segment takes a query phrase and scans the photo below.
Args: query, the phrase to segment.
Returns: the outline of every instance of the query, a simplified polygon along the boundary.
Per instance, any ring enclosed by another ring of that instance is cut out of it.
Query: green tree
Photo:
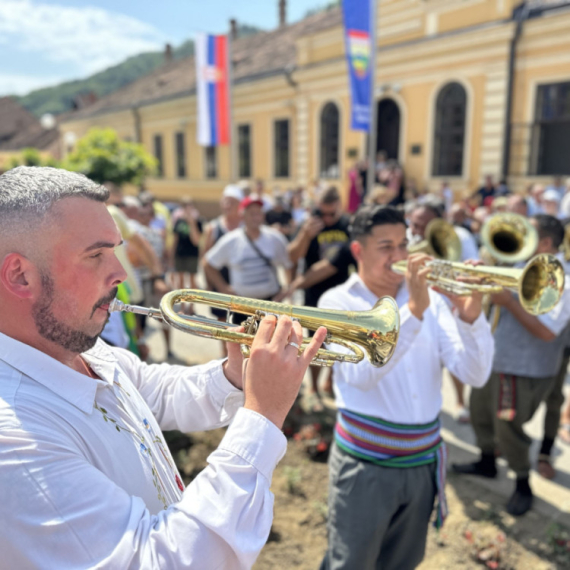
[[[113,129],[103,129],[93,128],[83,138],[79,140],[76,148],[67,158],[64,167],[70,170],[82,173],[94,181],[99,183],[112,182],[120,186],[126,183],[139,184],[148,176],[153,175],[157,168],[157,160],[147,152],[141,144],[123,141]]]
[[[9,168],[14,168],[21,165],[28,166],[58,166],[57,161],[52,157],[50,157],[43,159],[39,151],[35,148],[24,148],[21,153],[11,158],[9,164]]]

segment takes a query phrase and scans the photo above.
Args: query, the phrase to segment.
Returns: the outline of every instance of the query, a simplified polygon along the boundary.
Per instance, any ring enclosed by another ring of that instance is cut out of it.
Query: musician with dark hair
[[[330,454],[328,546],[321,570],[414,569],[423,558],[428,526],[437,495],[435,523],[440,528],[446,515],[444,484],[446,465],[445,450],[440,433],[439,415],[442,403],[441,386],[444,365],[464,383],[481,387],[488,378],[494,348],[489,325],[481,312],[481,295],[458,297],[450,295],[451,307],[440,294],[428,288],[426,263],[430,258],[424,254],[410,255],[406,277],[392,270],[392,264],[408,258],[406,228],[403,214],[390,206],[373,206],[360,209],[352,221],[350,248],[359,268],[345,283],[326,292],[318,302],[321,308],[357,311],[369,310],[381,296],[394,296],[400,309],[400,332],[397,346],[391,360],[383,368],[375,368],[366,361],[355,365],[335,364],[335,394],[338,410],[334,444]]]
[[[273,499],[270,488],[272,474],[287,445],[280,428],[296,397],[304,375],[327,331],[320,327],[305,354],[298,355],[303,329],[288,317],[262,319],[244,372],[239,346],[231,344],[228,360],[192,367],[144,364],[129,351],[110,347],[98,338],[109,316],[109,306],[126,274],[114,252],[122,236],[105,206],[109,191],[79,174],[52,168],[18,167],[0,176],[0,469],[0,549],[3,567],[12,569],[145,568],[250,568],[268,538],[273,516]],[[219,447],[208,457],[208,466],[185,488],[160,429],[188,432],[230,425]]]
[[[481,456],[478,462],[452,465],[456,472],[493,478],[497,475],[495,456],[497,446],[516,475],[515,488],[506,506],[507,512],[516,516],[524,515],[532,506],[533,494],[529,484],[530,461],[529,454],[531,440],[524,430],[524,424],[532,418],[540,403],[554,387],[556,375],[560,369],[567,340],[566,329],[570,321],[570,285],[567,278],[561,301],[548,313],[538,316],[532,315],[525,311],[515,295],[507,290],[492,296],[492,303],[501,307],[500,316],[495,333],[496,350],[490,380],[484,387],[472,391],[470,399],[471,418]],[[556,255],[564,237],[564,230],[560,221],[550,215],[540,214],[529,219],[538,232],[539,241],[535,254],[545,253]],[[542,454],[549,456],[554,437],[551,441],[543,442]]]

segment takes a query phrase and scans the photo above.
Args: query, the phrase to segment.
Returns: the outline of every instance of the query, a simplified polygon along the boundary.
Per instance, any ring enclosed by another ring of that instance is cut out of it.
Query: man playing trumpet
[[[552,391],[563,357],[564,349],[567,343],[567,335],[563,334],[570,321],[570,284],[567,279],[560,302],[548,313],[537,316],[527,313],[513,293],[505,291],[492,296],[492,303],[501,307],[500,316],[495,333],[496,349],[491,377],[487,385],[480,389],[473,390],[470,398],[471,418],[481,456],[479,461],[467,464],[454,464],[455,472],[494,478],[497,474],[495,455],[497,446],[516,475],[515,488],[506,506],[507,512],[520,517],[532,507],[533,496],[529,483],[530,462],[529,453],[531,441],[522,426],[532,418],[540,403]],[[564,236],[564,230],[560,221],[550,215],[541,214],[531,217],[530,222],[538,232],[538,244],[535,254],[557,254]],[[544,442],[541,452],[548,457],[554,441],[553,435],[550,441]]]
[[[420,253],[410,256],[405,277],[391,269],[394,263],[408,258],[405,220],[402,214],[391,206],[363,207],[354,217],[351,230],[351,251],[358,264],[358,271],[344,284],[330,290],[321,297],[319,307],[357,311],[369,309],[384,294],[394,297],[400,309],[400,334],[393,358],[380,370],[365,362],[350,366],[335,364],[335,394],[339,412],[330,459],[328,547],[321,569],[397,570],[417,567],[423,557],[428,526],[437,494],[436,525],[441,526],[446,514],[444,487],[446,464],[438,417],[442,406],[441,384],[443,366],[465,383],[479,387],[484,385],[489,375],[494,347],[489,325],[481,313],[481,294],[464,297],[450,296],[452,309],[440,294],[430,289],[427,282],[429,256]]]
[[[272,519],[273,499],[269,488],[274,467],[285,451],[286,442],[280,428],[300,388],[302,377],[327,332],[321,326],[303,355],[299,355],[302,327],[288,318],[265,317],[260,324],[244,374],[238,346],[231,345],[228,360],[191,368],[165,365],[146,365],[128,351],[110,347],[98,339],[108,317],[109,304],[126,275],[114,252],[122,237],[104,205],[109,191],[81,175],[51,168],[19,167],[0,176],[0,479],[0,548],[3,568],[89,568],[250,568],[269,535]],[[178,429],[186,432],[223,426],[231,423],[221,444],[208,458],[209,466],[185,489],[160,429]]]

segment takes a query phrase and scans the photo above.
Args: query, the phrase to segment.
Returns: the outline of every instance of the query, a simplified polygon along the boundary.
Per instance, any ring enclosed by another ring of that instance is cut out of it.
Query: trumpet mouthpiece
[[[121,301],[115,298],[109,305],[109,307],[108,311],[111,312],[120,311],[124,310],[125,306],[125,304]]]

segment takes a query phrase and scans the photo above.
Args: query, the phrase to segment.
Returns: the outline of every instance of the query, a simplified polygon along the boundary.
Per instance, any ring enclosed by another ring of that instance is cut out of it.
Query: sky
[[[278,19],[278,0],[5,0],[0,0],[0,95],[17,94],[23,95],[34,89],[58,84],[64,81],[83,78],[122,61],[127,57],[145,51],[163,50],[165,43],[178,45],[198,32],[223,33],[227,31],[230,19],[235,18],[242,23],[268,29],[276,27]],[[287,0],[287,22],[300,20],[307,10],[326,5],[328,0]]]

